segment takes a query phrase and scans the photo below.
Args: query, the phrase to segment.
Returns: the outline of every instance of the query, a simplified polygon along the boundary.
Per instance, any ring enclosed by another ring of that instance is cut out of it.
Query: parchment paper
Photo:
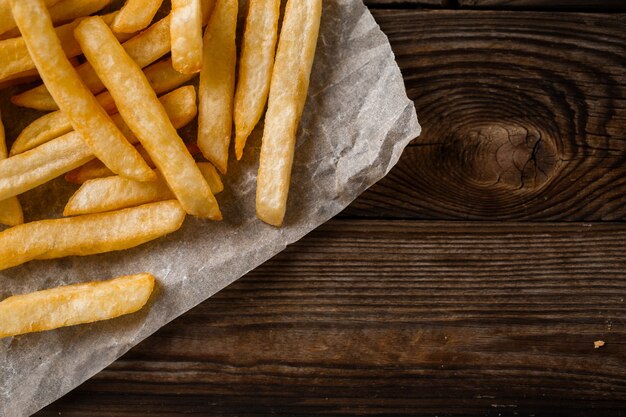
[[[388,41],[361,0],[325,0],[321,30],[308,100],[301,124],[285,227],[279,229],[263,224],[254,217],[255,181],[262,128],[255,130],[242,164],[231,160],[224,193],[218,196],[226,220],[218,223],[189,218],[179,232],[132,250],[82,258],[77,257],[53,261],[36,261],[0,273],[0,298],[62,285],[147,271],[157,276],[158,287],[148,306],[138,313],[113,320],[0,340],[0,416],[12,417],[29,415],[71,390],[104,368],[150,334],[250,271],[337,214],[361,193],[385,175],[398,160],[404,147],[421,132],[413,104],[407,97],[402,78]],[[26,194],[22,198],[28,220],[59,216],[63,205],[75,188],[60,179]],[[13,109],[5,108],[4,114],[11,136],[24,124]]]

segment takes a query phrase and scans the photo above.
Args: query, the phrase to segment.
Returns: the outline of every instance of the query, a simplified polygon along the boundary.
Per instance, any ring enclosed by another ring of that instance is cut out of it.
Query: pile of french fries
[[[11,227],[0,233],[0,271],[33,260],[89,255],[132,248],[180,229],[187,214],[216,221],[223,217],[215,195],[224,189],[220,175],[227,175],[232,137],[236,159],[242,159],[247,139],[266,112],[257,181],[256,216],[270,225],[281,226],[285,215],[298,127],[305,103],[320,25],[322,0],[287,0],[280,29],[281,0],[249,0],[243,36],[237,43],[238,0],[171,0],[170,14],[153,23],[163,0],[127,0],[121,9],[105,15],[93,15],[111,4],[111,0],[0,0],[0,88],[42,81],[33,87],[25,85],[11,100],[14,105],[47,112],[24,129],[8,151],[0,115],[0,223]],[[137,311],[146,304],[155,284],[154,276],[146,273],[105,281],[62,287],[11,297],[0,302],[0,337],[113,318]],[[25,223],[18,195],[61,176],[80,187],[67,203],[63,218]],[[198,118],[198,141],[185,143],[176,131]],[[199,75],[198,90],[189,82]]]

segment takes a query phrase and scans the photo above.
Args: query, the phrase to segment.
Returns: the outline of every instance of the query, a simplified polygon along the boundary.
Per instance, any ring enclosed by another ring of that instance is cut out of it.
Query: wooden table
[[[414,1],[369,1],[374,15],[390,39],[424,130],[389,176],[363,195],[343,214],[246,277],[159,331],[84,385],[36,415],[43,416],[219,416],[351,414],[385,415],[576,416],[614,416],[626,414],[626,221],[626,13],[626,1],[590,0],[446,0]],[[607,343],[595,350],[594,340]]]

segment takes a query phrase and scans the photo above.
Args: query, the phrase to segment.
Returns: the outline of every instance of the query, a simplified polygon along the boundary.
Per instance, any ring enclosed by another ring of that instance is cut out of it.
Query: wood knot
[[[445,146],[447,157],[456,159],[457,169],[461,169],[468,181],[474,186],[484,188],[495,188],[536,190],[548,182],[554,174],[557,158],[557,145],[552,138],[536,129],[513,124],[506,125],[498,124],[487,124],[466,129],[455,134]]]

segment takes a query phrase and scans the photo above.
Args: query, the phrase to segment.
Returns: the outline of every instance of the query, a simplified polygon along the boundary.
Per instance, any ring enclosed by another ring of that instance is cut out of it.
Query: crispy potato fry
[[[239,74],[234,102],[234,116],[236,136],[235,144],[236,159],[241,160],[247,139],[261,118],[267,101],[274,61],[281,1],[277,0],[250,0],[248,13],[246,21],[239,66]]]
[[[238,5],[237,0],[217,0],[215,7],[206,29],[203,42],[203,61],[199,85],[199,111],[198,144],[204,156],[218,168],[224,175],[227,171],[229,146],[231,141],[236,59],[236,32]]]
[[[71,132],[31,150],[4,160],[0,160],[0,200],[19,195],[51,180],[67,172],[84,164],[94,158],[93,152],[86,144],[81,135],[75,132]]]
[[[196,93],[194,86],[184,86],[160,98],[159,100],[163,106],[171,122],[175,129],[182,128],[193,120],[197,116]],[[130,143],[134,144],[139,142],[137,137],[124,121],[119,113],[111,117]]]
[[[77,168],[70,171],[65,175],[65,180],[70,183],[74,184],[81,185],[90,180],[107,177],[114,176],[116,175],[106,167],[102,162],[97,159],[94,159]],[[155,168],[154,162],[152,160],[145,149],[140,144],[136,146],[138,151],[144,158],[151,168]],[[187,148],[192,156],[200,154],[199,148],[195,145],[187,144]]]
[[[68,117],[60,111],[56,111],[47,114],[35,120],[19,134],[11,149],[10,155],[13,156],[31,149],[59,136],[72,131],[71,123]],[[157,94],[169,91],[188,81],[192,76],[180,74],[172,68],[171,61],[167,60],[152,65],[145,70],[146,77]],[[187,120],[189,113],[193,112],[194,118],[197,110],[195,103],[195,89],[193,93],[194,104],[192,108],[189,104],[191,91],[187,88],[184,93],[178,92],[173,99],[167,95],[162,98],[162,102],[172,107],[180,105],[180,109],[166,109],[169,115],[175,115],[177,119]],[[114,101],[109,93],[105,92],[96,97],[101,106],[110,114],[117,111]],[[119,123],[116,117],[112,115],[112,119],[127,139],[135,138],[124,122]],[[176,128],[182,127],[188,123],[177,120],[171,119]]]
[[[162,4],[162,0],[127,0],[125,4],[120,11],[111,28],[116,32],[123,33],[130,33],[138,31],[147,27],[154,17]]]
[[[148,66],[171,50],[170,49],[170,17],[168,16],[157,22],[144,31],[123,43],[124,48],[132,59],[142,68]],[[58,106],[50,95],[45,85],[41,85],[12,97],[12,103],[19,106],[44,111],[58,110]],[[100,93],[106,89],[93,69],[90,63],[86,62],[77,68],[77,72],[87,87],[94,93]]]
[[[14,21],[11,9],[10,0],[0,0],[0,34],[3,34],[8,31],[16,27],[15,21]],[[49,8],[53,6],[61,0],[45,0],[45,5]]]
[[[72,20],[90,15],[102,9],[111,3],[112,0],[63,0],[49,9],[50,17],[55,26],[72,21]],[[2,39],[6,39],[21,36],[18,28],[14,26],[12,29],[4,33],[0,37]]]
[[[40,146],[0,162],[0,196],[15,196],[36,187],[76,168],[93,159],[94,155],[81,136],[75,132],[71,132],[45,143]],[[196,111],[195,89],[191,86],[187,86],[173,92],[161,98],[168,115],[177,126],[181,127],[188,123],[195,117]],[[127,130],[125,123],[117,114],[113,121],[123,130]],[[148,157],[137,150],[138,155],[144,160],[149,169],[153,168]],[[133,135],[130,140],[137,141]],[[105,173],[111,172],[107,167]],[[98,163],[102,164],[98,159]]]
[[[84,85],[66,57],[51,22],[43,0],[11,0],[13,15],[27,45],[32,58],[41,76],[55,101],[70,120],[74,129],[81,135],[97,157],[101,160],[115,173],[141,181],[154,180],[154,174],[134,148],[127,141],[92,94]],[[99,20],[106,26],[104,20]]]
[[[107,213],[60,219],[39,221],[17,226],[0,233],[0,270],[16,266],[32,260],[52,259],[69,256],[83,256],[127,249],[137,246],[178,230],[184,221],[185,212],[177,201],[171,200],[149,204],[134,208]]]
[[[16,196],[11,198],[4,200],[0,200],[0,223],[9,226],[14,226],[24,223],[24,218],[22,208]],[[4,127],[0,115],[0,160],[4,160],[7,156]]]
[[[146,304],[154,288],[155,280],[151,274],[143,273],[102,281],[64,286],[26,294],[14,295],[0,302],[0,338],[35,332],[50,330],[63,327],[111,319],[138,311]]]
[[[80,188],[69,200],[64,211],[64,216],[99,213],[121,209],[159,201],[174,199],[175,197],[158,171],[154,171],[158,177],[157,181],[149,182],[139,182],[116,176],[111,176],[87,181]],[[223,191],[223,184],[216,169],[209,163],[199,163],[198,166],[209,184],[214,194]]]
[[[221,219],[221,214],[216,200],[201,173],[169,119],[164,109],[139,66],[131,59],[116,39],[106,24],[98,17],[90,17],[81,22],[75,33],[84,53],[113,97],[123,118],[149,153],[183,207],[189,214],[214,219]]]
[[[199,72],[202,66],[202,19],[201,0],[172,0],[171,23],[170,27],[172,51],[172,57],[174,68],[179,72],[186,74],[191,74]]]
[[[322,0],[288,0],[286,7],[270,88],[269,102],[265,122],[257,181],[256,205],[257,217],[267,223],[276,226],[281,226],[285,215],[295,148],[297,130],[306,100],[312,66],[314,59],[321,18]]]
[[[23,37],[0,40],[0,81],[4,81],[15,75],[35,68],[35,65],[30,55]],[[72,22],[54,29],[58,37],[67,58],[71,58],[81,54],[80,47],[74,38],[73,31],[82,18],[80,18]],[[111,14],[102,17],[108,22],[111,21],[115,14]],[[122,34],[117,36],[124,41],[129,35]]]
[[[207,24],[214,9],[215,3],[216,0],[201,0],[201,1],[202,23],[204,27]]]

